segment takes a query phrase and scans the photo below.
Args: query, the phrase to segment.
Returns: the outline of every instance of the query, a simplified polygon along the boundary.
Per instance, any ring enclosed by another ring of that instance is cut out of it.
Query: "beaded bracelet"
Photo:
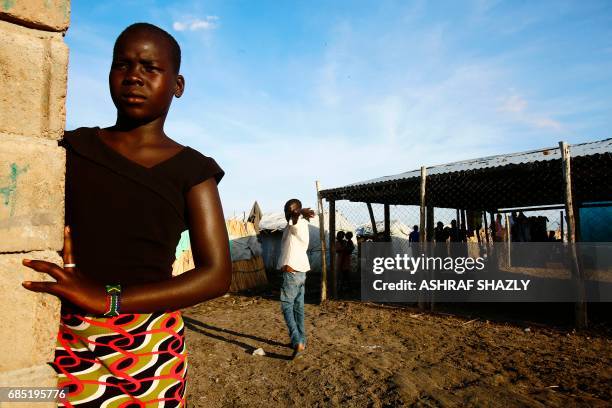
[[[119,283],[114,285],[106,285],[106,311],[103,316],[109,317],[113,317],[119,315],[120,304],[121,286]]]

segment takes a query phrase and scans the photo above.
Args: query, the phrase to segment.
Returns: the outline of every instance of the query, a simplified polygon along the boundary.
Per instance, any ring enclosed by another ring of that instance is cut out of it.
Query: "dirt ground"
[[[322,305],[306,304],[307,353],[293,362],[279,302],[272,297],[231,295],[190,308],[184,311],[189,356],[188,407],[329,407],[392,407],[396,406],[439,407],[542,407],[611,406],[612,390],[612,336],[605,330],[576,333],[570,329],[562,330],[540,325],[495,323],[483,319],[444,314],[421,313],[418,309],[347,301],[332,301]],[[256,348],[264,348],[265,356],[251,355]]]

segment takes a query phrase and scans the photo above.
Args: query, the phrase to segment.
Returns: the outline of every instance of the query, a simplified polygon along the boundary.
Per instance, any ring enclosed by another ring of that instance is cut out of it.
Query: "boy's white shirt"
[[[308,222],[300,215],[295,226],[290,219],[283,232],[281,243],[281,251],[277,266],[277,269],[281,269],[285,265],[290,266],[293,270],[301,272],[306,272],[310,270],[310,266],[307,253],[309,242],[309,235]]]

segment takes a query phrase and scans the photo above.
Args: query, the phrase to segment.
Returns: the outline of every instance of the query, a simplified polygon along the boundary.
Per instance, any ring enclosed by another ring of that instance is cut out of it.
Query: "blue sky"
[[[264,211],[280,211],[287,198],[298,197],[307,205],[315,206],[315,179],[327,188],[446,162],[552,146],[563,140],[573,144],[612,137],[612,1],[326,1],[122,1],[96,2],[72,1],[71,26],[65,38],[70,50],[67,127],[112,125],[116,114],[108,93],[107,78],[114,39],[124,27],[139,20],[156,24],[173,34],[182,46],[183,60],[182,71],[187,83],[185,95],[174,102],[165,128],[170,137],[215,158],[227,172],[220,186],[226,217],[248,211],[253,201],[258,200]]]

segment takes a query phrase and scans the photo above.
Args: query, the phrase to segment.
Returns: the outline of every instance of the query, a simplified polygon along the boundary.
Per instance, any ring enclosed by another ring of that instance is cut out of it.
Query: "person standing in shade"
[[[342,274],[346,250],[346,246],[345,233],[344,231],[338,231],[336,234],[335,250],[336,256],[336,260],[335,264],[338,275]]]
[[[352,272],[352,254],[355,250],[355,246],[353,242],[353,232],[349,231],[345,233],[345,248],[343,261],[342,266],[342,273],[340,282],[340,286],[342,290],[348,289],[349,284],[350,276]]]
[[[420,241],[419,231],[419,227],[416,225],[413,226],[413,230],[409,235],[409,244],[412,248],[412,244],[418,244]]]
[[[448,230],[444,228],[444,224],[440,221],[438,221],[436,226],[434,230],[434,238],[436,243],[445,243],[448,238]]]
[[[307,253],[309,242],[309,235],[308,220],[314,216],[314,211],[309,208],[302,209],[302,205],[299,199],[291,199],[284,205],[284,211],[287,224],[283,232],[281,244],[281,251],[277,267],[281,270],[283,276],[280,297],[282,311],[288,330],[293,350],[293,358],[300,357],[305,350],[306,342],[306,336],[304,322],[304,299],[306,274],[310,269]]]

